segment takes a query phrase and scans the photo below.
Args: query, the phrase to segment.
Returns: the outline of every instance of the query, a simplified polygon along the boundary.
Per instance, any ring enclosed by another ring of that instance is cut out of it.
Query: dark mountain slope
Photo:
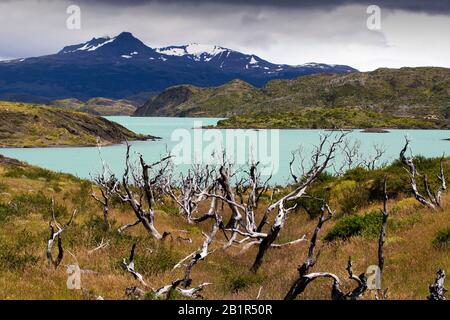
[[[311,63],[299,66],[294,66],[273,64],[254,55],[248,55],[222,47],[196,44],[155,49],[147,46],[129,32],[124,32],[115,37],[95,38],[82,44],[67,46],[56,54],[38,57],[0,62],[0,99],[15,101],[47,103],[55,99],[74,98],[85,101],[94,97],[121,99],[144,94],[148,92],[160,92],[173,85],[188,84],[204,87],[221,85],[234,79],[242,79],[256,86],[261,86],[273,79],[290,79],[302,75],[326,72],[356,72],[352,67]]]

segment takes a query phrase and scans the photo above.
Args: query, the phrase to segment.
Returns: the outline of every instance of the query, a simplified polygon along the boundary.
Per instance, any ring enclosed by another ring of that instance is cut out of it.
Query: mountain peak
[[[116,39],[123,40],[127,39],[130,40],[130,39],[132,40],[136,40],[140,42],[140,40],[135,37],[134,36],[131,32],[121,32],[120,34],[116,36]]]
[[[58,54],[78,54],[95,53],[96,55],[107,56],[111,56],[115,58],[128,57],[139,54],[143,54],[146,56],[150,56],[154,55],[154,50],[148,47],[131,33],[129,32],[122,32],[113,38],[107,37],[97,38],[93,38],[89,41],[81,44],[64,47]]]

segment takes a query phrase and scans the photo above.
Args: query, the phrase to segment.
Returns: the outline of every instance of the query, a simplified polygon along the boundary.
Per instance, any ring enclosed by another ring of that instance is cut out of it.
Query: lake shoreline
[[[3,149],[31,149],[42,148],[46,149],[51,148],[88,148],[100,146],[101,147],[108,147],[126,144],[126,141],[123,141],[119,142],[112,143],[92,144],[93,143],[85,144],[76,144],[72,145],[68,144],[58,145],[47,145],[25,146],[9,145],[4,146],[0,146],[0,151]],[[161,137],[157,137],[151,136],[150,138],[129,140],[128,142],[132,142],[141,141],[143,142],[148,141],[157,141],[162,139]]]
[[[130,141],[132,148],[132,161],[137,160],[137,155],[141,154],[148,163],[157,162],[161,156],[170,152],[176,157],[182,157],[187,151],[190,162],[183,161],[175,166],[177,171],[186,172],[192,167],[195,152],[210,148],[212,144],[210,138],[213,133],[208,130],[199,130],[200,124],[214,126],[221,118],[196,118],[150,117],[108,116],[107,119],[115,122],[139,134],[156,136],[162,138],[154,141]],[[333,136],[340,132],[325,132],[319,129],[284,129],[274,134],[254,131],[258,140],[254,149],[250,150],[247,139],[245,149],[235,143],[235,150],[241,150],[243,161],[248,161],[252,151],[263,166],[270,166],[276,163],[271,182],[275,184],[284,184],[289,178],[289,164],[291,160],[291,152],[302,146],[306,156],[313,151],[313,146],[319,144],[321,133]],[[6,156],[54,171],[68,173],[81,178],[89,179],[92,174],[102,171],[97,145],[85,146],[58,146],[30,148],[0,148],[0,153]],[[448,149],[448,141],[443,141],[449,137],[448,130],[390,130],[388,135],[375,133],[366,134],[356,130],[348,133],[347,137],[353,141],[361,141],[361,154],[370,156],[375,152],[373,145],[383,145],[386,151],[379,163],[390,163],[398,158],[399,153],[404,144],[404,138],[407,134],[412,141],[411,145],[415,154],[427,157],[442,157],[442,152]],[[102,157],[115,175],[119,176],[123,173],[126,147],[123,143],[105,145],[101,150]],[[226,144],[228,135],[234,132],[220,129],[217,136]],[[342,156],[338,153],[336,161],[340,161]],[[238,166],[247,163],[237,162]]]

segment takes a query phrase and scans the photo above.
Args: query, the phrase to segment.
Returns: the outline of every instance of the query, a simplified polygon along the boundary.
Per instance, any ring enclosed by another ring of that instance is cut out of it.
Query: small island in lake
[[[359,109],[360,108],[307,108],[293,112],[271,113],[258,113],[243,115],[237,115],[227,119],[218,121],[217,126],[209,126],[205,128],[241,128],[245,129],[256,128],[261,129],[265,128],[288,129],[340,129],[344,130],[353,129],[364,129],[363,132],[378,133],[386,133],[388,129],[448,129],[450,125],[448,121],[409,116],[397,116],[391,114]]]

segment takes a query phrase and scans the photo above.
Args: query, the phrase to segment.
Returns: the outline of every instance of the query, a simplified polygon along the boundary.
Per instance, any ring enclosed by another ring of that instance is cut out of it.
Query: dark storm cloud
[[[200,5],[207,4],[230,5],[263,6],[286,8],[311,9],[325,10],[334,8],[345,5],[369,5],[376,4],[383,8],[394,10],[396,9],[433,14],[450,14],[450,0],[387,0],[319,0],[240,0],[153,0],[131,0],[127,1],[113,0],[99,0],[97,2],[113,6],[131,6],[155,3],[190,5],[196,4]],[[83,0],[80,2],[90,2],[89,0]]]
[[[11,58],[21,58],[56,53],[64,46],[84,42],[95,37],[114,36],[123,31],[131,32],[149,46],[158,47],[196,43],[222,46],[246,53],[255,54],[274,63],[302,64],[308,62],[347,64],[361,70],[372,70],[379,67],[426,66],[449,66],[450,39],[444,31],[450,30],[450,0],[432,1],[405,0],[399,1],[375,0],[358,1],[354,0],[259,1],[253,0],[167,0],[133,0],[129,1],[107,0],[0,0],[0,60]],[[79,5],[81,14],[81,30],[71,30],[66,26],[67,8],[74,4]],[[370,30],[367,26],[368,17],[367,6],[376,3],[381,7],[381,30]]]

